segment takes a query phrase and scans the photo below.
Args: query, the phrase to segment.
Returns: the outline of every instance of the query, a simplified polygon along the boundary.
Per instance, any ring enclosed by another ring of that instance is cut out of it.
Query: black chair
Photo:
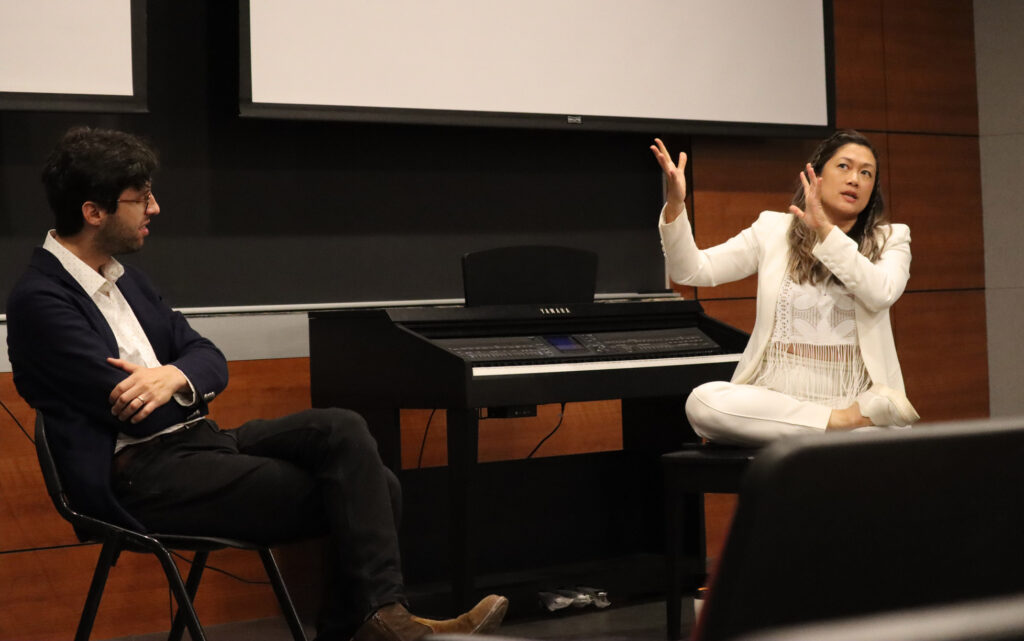
[[[1024,418],[918,426],[911,430],[797,437],[776,442],[756,455],[743,480],[736,513],[698,622],[696,636],[699,641],[720,641],[774,628],[1017,594],[1024,591],[1024,556],[1021,552],[1021,534],[1024,530],[1024,422]]]
[[[467,306],[491,305],[544,304],[562,305],[594,302],[598,258],[596,253],[586,250],[555,246],[511,246],[468,253],[463,256],[462,262],[465,302]]]
[[[666,500],[666,542],[667,564],[666,617],[668,639],[681,639],[681,603],[684,590],[704,585],[707,574],[704,498],[704,493],[735,493],[739,491],[742,477],[759,449],[722,446],[711,444],[692,443],[677,451],[664,454],[661,458]],[[690,577],[690,581],[684,581],[684,572]]]
[[[85,641],[89,638],[110,569],[115,565],[122,551],[154,554],[159,559],[178,605],[169,636],[169,641],[179,641],[186,626],[193,641],[202,641],[206,638],[192,604],[210,551],[228,548],[238,548],[258,551],[293,637],[297,641],[306,641],[306,636],[272,553],[269,547],[238,540],[209,537],[139,533],[77,512],[70,506],[63,490],[59,472],[49,446],[42,413],[37,412],[35,430],[35,443],[37,454],[48,493],[58,513],[79,531],[89,532],[91,540],[103,544],[75,637],[76,641]],[[184,583],[169,550],[187,550],[195,553],[187,579]]]

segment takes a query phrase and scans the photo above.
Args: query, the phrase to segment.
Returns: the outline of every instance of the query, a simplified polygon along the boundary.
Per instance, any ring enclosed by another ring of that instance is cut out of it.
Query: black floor
[[[561,611],[549,614],[538,609],[538,613],[528,617],[507,621],[500,631],[502,636],[526,639],[578,639],[620,641],[664,641],[666,637],[665,608],[663,600],[625,605],[615,605],[600,610],[590,607],[573,611]],[[205,629],[209,641],[287,641],[291,638],[283,619],[264,619],[260,620],[209,626]],[[124,637],[111,641],[161,641],[167,637],[165,632],[161,633]],[[683,629],[688,630],[692,625],[692,602],[688,601],[684,603]],[[311,628],[307,633],[311,640],[315,634]]]

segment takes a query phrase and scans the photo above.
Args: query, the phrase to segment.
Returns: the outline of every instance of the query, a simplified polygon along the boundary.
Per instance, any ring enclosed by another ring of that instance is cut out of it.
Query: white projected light
[[[0,92],[52,94],[82,94],[108,96],[133,96],[131,3],[127,0],[35,0],[29,1],[1,0],[0,5]]]
[[[829,125],[825,13],[822,0],[628,0],[305,0],[250,0],[248,9],[249,85],[252,106],[394,110],[558,116],[568,123],[592,118],[668,120],[824,127]]]

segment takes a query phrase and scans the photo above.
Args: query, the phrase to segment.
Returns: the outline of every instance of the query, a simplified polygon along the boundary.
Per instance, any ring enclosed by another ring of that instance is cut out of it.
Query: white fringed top
[[[833,279],[817,284],[797,283],[786,275],[777,300],[772,338],[750,383],[779,391],[803,400],[811,401],[836,408],[848,407],[861,392],[870,387],[870,379],[865,368],[858,341],[854,295]]]

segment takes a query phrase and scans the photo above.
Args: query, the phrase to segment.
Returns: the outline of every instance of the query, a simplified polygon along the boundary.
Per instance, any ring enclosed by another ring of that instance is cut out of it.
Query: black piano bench
[[[681,602],[684,588],[695,589],[703,585],[707,575],[706,568],[704,493],[738,493],[743,475],[759,448],[740,448],[713,444],[691,443],[681,450],[664,454],[661,458],[664,476],[666,507],[667,596],[666,605],[668,640],[681,639]],[[689,578],[684,587],[684,570]]]

